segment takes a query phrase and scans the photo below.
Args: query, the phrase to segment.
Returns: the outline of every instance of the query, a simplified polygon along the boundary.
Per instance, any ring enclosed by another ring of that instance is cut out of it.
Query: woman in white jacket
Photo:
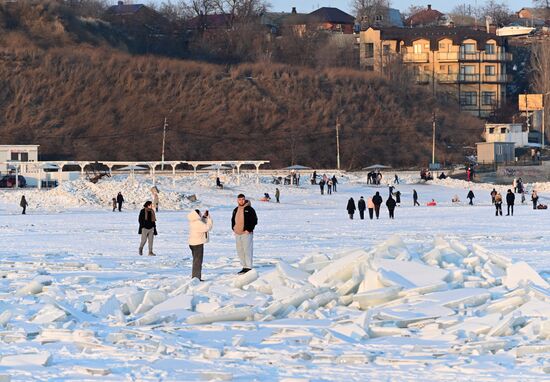
[[[200,210],[195,210],[188,213],[189,227],[189,236],[188,243],[192,253],[193,258],[192,275],[193,278],[197,278],[202,281],[202,277],[201,277],[204,247],[204,243],[209,242],[208,233],[212,228],[213,222],[207,210],[201,218]]]

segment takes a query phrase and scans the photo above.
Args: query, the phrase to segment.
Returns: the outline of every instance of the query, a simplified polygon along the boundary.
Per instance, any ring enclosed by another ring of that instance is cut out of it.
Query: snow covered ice
[[[320,196],[318,186],[280,186],[281,204],[258,201],[264,192],[275,193],[267,176],[257,185],[255,176],[243,176],[239,186],[233,176],[222,178],[226,188],[217,190],[212,176],[158,178],[160,208],[154,258],[138,256],[137,211],[150,196],[151,179],[138,177],[135,182],[120,176],[93,185],[82,181],[66,182],[58,190],[0,190],[0,343],[0,381],[57,380],[139,380],[150,381],[261,380],[272,381],[407,380],[550,380],[550,247],[546,238],[550,236],[548,211],[531,210],[530,204],[516,206],[515,217],[495,217],[489,194],[494,185],[482,184],[469,185],[453,180],[418,185],[410,174],[402,174],[402,203],[391,222],[384,207],[379,220],[349,220],[345,208],[348,197],[372,196],[376,190],[385,198],[388,187],[365,185],[365,177],[351,174],[343,177],[336,194]],[[245,193],[258,213],[259,223],[255,231],[254,270],[243,275],[235,275],[240,268],[230,227],[231,212],[239,192]],[[204,282],[190,279],[191,262],[187,239],[187,209],[209,209],[215,223],[209,243],[205,245]],[[464,199],[470,185],[476,195],[474,207],[450,203],[454,193]],[[121,213],[111,212],[110,200],[121,190],[128,202]],[[18,200],[24,193],[29,203],[26,216],[19,215]],[[412,188],[418,191],[423,207],[412,207]],[[543,200],[550,185],[538,184]],[[432,198],[439,202],[437,207],[424,206]]]

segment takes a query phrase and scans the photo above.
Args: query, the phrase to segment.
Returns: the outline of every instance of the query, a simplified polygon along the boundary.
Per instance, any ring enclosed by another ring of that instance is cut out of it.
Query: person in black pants
[[[383,201],[383,200],[378,191],[377,191],[373,197],[372,200],[373,201],[375,214],[377,219],[379,219],[379,217],[380,207]]]
[[[394,211],[396,206],[396,202],[391,195],[390,195],[386,202],[386,205],[388,209],[389,213],[389,217],[390,219],[394,219]]]
[[[353,220],[353,216],[356,209],[355,203],[353,198],[350,198],[348,201],[347,206],[346,208],[350,218],[351,219]]]
[[[366,209],[366,204],[364,199],[363,196],[361,196],[359,201],[358,202],[358,208],[361,221],[362,220],[364,220],[364,213]]]
[[[508,189],[506,196],[507,208],[507,214],[506,216],[512,215],[513,216],[514,209],[515,195],[512,191],[511,189]]]
[[[501,194],[497,192],[496,196],[495,197],[494,204],[496,208],[496,216],[502,216],[502,198]]]
[[[26,214],[26,208],[28,205],[28,204],[24,195],[22,195],[20,202],[20,207],[22,207],[22,214]]]
[[[124,201],[123,195],[119,192],[116,199],[117,201],[118,207],[118,211],[121,212],[122,205]]]
[[[418,195],[416,190],[414,188],[413,190],[413,206],[420,206],[419,202],[418,201]]]

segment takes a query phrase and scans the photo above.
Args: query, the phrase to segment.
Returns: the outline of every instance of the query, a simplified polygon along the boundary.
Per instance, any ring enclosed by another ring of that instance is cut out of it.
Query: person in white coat
[[[189,222],[189,236],[188,243],[192,253],[193,258],[192,273],[192,278],[197,278],[202,281],[202,267],[204,248],[204,244],[209,241],[209,232],[212,228],[213,222],[207,209],[202,217],[199,210],[193,210],[187,215]]]

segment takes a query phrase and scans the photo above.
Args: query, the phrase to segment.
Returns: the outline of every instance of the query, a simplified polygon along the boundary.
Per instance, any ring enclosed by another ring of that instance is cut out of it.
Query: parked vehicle
[[[0,188],[11,188],[15,187],[16,181],[16,176],[12,174],[10,174],[3,176],[0,180]],[[18,178],[18,187],[23,188],[21,187],[25,187],[27,183],[25,178],[24,177],[24,176],[19,175]]]

